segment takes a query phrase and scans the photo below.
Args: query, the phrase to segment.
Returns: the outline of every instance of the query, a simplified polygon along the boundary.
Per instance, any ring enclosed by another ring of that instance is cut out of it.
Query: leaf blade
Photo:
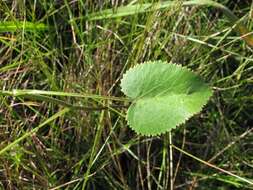
[[[188,119],[195,114],[201,111],[202,107],[206,104],[212,93],[206,84],[196,75],[187,69],[183,67],[173,64],[167,64],[161,61],[149,62],[135,66],[134,68],[128,70],[121,81],[121,87],[123,92],[134,100],[127,113],[127,118],[129,126],[138,133],[144,135],[158,135],[166,132],[185,122]]]

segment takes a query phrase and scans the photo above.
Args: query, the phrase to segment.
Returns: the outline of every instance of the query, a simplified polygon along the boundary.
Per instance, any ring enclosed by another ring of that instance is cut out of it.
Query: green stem
[[[130,101],[130,99],[126,98],[124,98],[108,96],[97,95],[80,93],[75,93],[63,92],[53,91],[35,90],[22,90],[14,89],[10,91],[0,91],[0,96],[4,96],[23,97],[33,97],[31,96],[37,97],[41,99],[41,96],[62,96],[69,97],[84,98],[99,99],[117,101],[121,101],[125,102],[126,101]]]

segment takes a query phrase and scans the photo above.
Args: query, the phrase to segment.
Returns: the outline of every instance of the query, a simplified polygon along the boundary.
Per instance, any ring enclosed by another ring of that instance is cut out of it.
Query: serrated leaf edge
[[[159,136],[164,134],[174,129],[175,129],[181,125],[185,124],[188,120],[194,116],[199,114],[207,104],[211,97],[212,97],[213,93],[213,91],[205,81],[205,85],[207,85],[208,86],[211,93],[211,94],[206,101],[206,103],[202,105],[199,111],[190,115],[182,122],[178,124],[171,128],[168,128],[168,130],[166,130],[160,133],[148,134],[144,134],[137,131],[131,126],[129,122],[128,117],[129,108],[128,108],[126,116],[127,123],[130,128],[138,135],[147,136],[145,137]],[[125,75],[132,70],[142,66],[144,64],[159,64],[157,63],[166,64],[172,64],[177,67],[181,69],[186,70],[190,72],[194,73],[194,75],[200,78],[201,78],[200,76],[190,69],[184,66],[173,63],[168,63],[165,61],[159,60],[157,61],[147,61],[140,64],[136,64],[136,65],[130,68],[124,73],[122,78],[120,81],[120,83],[121,91],[126,95],[124,90],[123,89],[121,85]],[[132,105],[131,103],[130,107]]]
[[[168,130],[166,130],[160,133],[149,134],[145,134],[141,133],[140,132],[135,130],[130,124],[128,118],[128,114],[129,108],[127,111],[126,118],[128,126],[136,133],[139,135],[145,136],[148,137],[159,136],[164,134],[174,129],[175,129],[180,126],[183,125],[190,119],[196,115],[200,114],[200,113],[208,103],[208,102],[212,96],[213,92],[211,89],[211,94],[207,100],[206,103],[202,105],[199,111],[193,114],[188,116],[184,121],[178,124],[171,128],[168,128]]]

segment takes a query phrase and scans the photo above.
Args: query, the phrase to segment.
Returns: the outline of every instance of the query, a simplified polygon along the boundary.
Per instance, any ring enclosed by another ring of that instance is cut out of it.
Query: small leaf
[[[133,101],[127,112],[127,121],[131,128],[138,133],[144,135],[158,135],[166,132],[185,122],[188,119],[195,114],[201,111],[202,107],[206,104],[212,93],[210,89],[201,79],[201,78],[186,68],[180,66],[175,64],[167,64],[166,62],[158,61],[153,62],[147,62],[136,66],[130,69],[125,73],[121,82],[121,87],[124,94],[133,99]]]

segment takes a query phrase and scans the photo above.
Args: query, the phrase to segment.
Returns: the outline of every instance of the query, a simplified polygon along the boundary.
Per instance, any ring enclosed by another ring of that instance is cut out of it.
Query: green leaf
[[[153,62],[147,62],[136,66],[128,70],[124,75],[121,81],[121,86],[122,90],[126,96],[130,97],[133,101],[127,112],[127,121],[131,128],[138,133],[144,135],[157,135],[169,131],[184,122],[195,114],[201,111],[202,107],[206,104],[212,93],[210,89],[201,79],[201,78],[186,68],[175,64],[167,64],[166,62],[158,61]]]

